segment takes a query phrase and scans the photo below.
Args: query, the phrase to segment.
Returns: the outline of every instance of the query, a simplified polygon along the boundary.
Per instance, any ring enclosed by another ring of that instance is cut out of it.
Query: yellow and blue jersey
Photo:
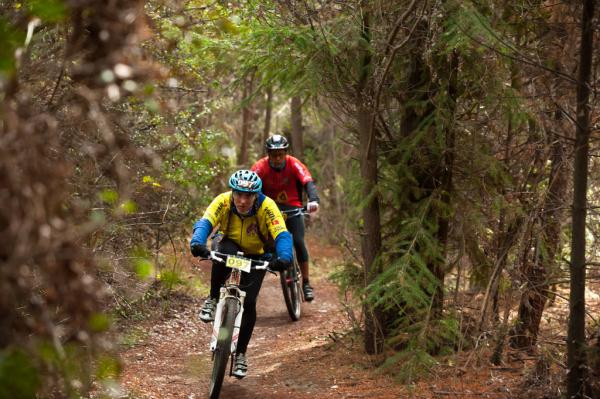
[[[191,245],[196,244],[206,245],[208,237],[216,227],[226,237],[238,244],[244,253],[250,255],[260,255],[265,253],[265,241],[271,236],[274,240],[276,253],[278,257],[291,262],[292,258],[292,238],[286,227],[285,222],[279,209],[275,202],[270,198],[259,192],[255,205],[250,213],[244,217],[236,212],[232,197],[232,192],[228,191],[217,196],[207,208],[202,218],[194,224]]]

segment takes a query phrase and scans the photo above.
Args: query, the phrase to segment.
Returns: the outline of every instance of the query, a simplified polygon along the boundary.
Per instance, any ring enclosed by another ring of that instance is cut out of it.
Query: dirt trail
[[[315,288],[316,300],[312,303],[304,303],[302,317],[297,323],[289,320],[280,289],[278,277],[267,274],[258,301],[258,319],[248,351],[249,373],[243,381],[226,376],[220,398],[302,399],[307,398],[423,398],[478,398],[511,399],[519,397],[517,389],[525,374],[525,362],[518,359],[505,367],[493,367],[480,355],[466,353],[441,361],[432,377],[409,386],[398,385],[389,377],[378,372],[362,349],[362,341],[345,334],[351,327],[338,298],[337,287],[326,278],[341,258],[338,250],[308,237],[308,243],[312,258],[311,281]],[[188,296],[172,299],[168,310],[158,321],[148,321],[128,327],[129,345],[121,354],[123,364],[122,385],[126,391],[121,397],[139,399],[206,398],[212,365],[208,346],[211,325],[200,322],[196,315],[202,301]],[[200,266],[200,272],[208,282],[209,263]]]
[[[249,375],[243,380],[225,377],[221,398],[359,398],[363,397],[396,398],[400,393],[385,376],[372,377],[368,370],[367,360],[359,358],[361,342],[336,343],[337,337],[350,327],[340,305],[336,288],[326,277],[340,256],[334,248],[309,240],[314,272],[311,277],[316,297],[315,302],[303,304],[303,313],[299,322],[292,322],[287,314],[279,285],[278,277],[267,274],[258,300],[258,318],[252,340],[248,349]],[[202,301],[185,297],[171,308],[167,316],[152,325],[140,326],[138,330],[143,337],[140,342],[120,354],[124,364],[122,383],[131,398],[206,398],[211,367],[208,342],[211,325],[201,322],[195,317]],[[200,267],[204,270],[210,270],[207,264]]]

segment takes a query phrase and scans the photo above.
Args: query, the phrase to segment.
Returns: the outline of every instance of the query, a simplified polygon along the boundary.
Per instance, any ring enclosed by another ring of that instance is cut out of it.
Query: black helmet
[[[283,136],[278,134],[271,136],[267,139],[265,143],[265,147],[267,151],[283,149],[283,150],[287,150],[289,148],[289,144],[287,139]]]

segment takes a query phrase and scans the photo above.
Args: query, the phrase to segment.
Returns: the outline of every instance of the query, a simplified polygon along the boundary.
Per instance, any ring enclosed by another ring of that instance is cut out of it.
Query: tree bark
[[[372,58],[369,47],[371,42],[371,15],[367,0],[361,1],[362,16],[361,37],[364,42],[360,47],[360,73],[356,93],[356,113],[359,141],[360,170],[363,183],[363,195],[367,200],[362,210],[362,215],[364,226],[361,235],[361,246],[364,265],[365,286],[369,286],[377,272],[376,261],[381,249],[381,233],[379,199],[377,192],[377,179],[378,170],[376,150],[377,146],[371,126],[371,118],[373,111],[369,104],[369,83],[371,75]],[[366,352],[370,354],[380,353],[383,348],[383,339],[379,310],[366,304],[364,308],[365,328],[364,343]]]
[[[292,153],[297,157],[302,159],[304,151],[303,140],[302,109],[302,100],[300,96],[295,96],[291,98],[290,110],[291,110],[291,136],[292,146],[291,144]]]
[[[569,134],[564,127],[565,118],[562,110],[568,105],[557,105],[556,102],[569,97],[570,90],[562,78],[553,73],[542,76],[542,90],[551,93],[545,101],[549,111],[553,111],[553,117],[540,119],[548,125],[545,129],[551,164],[547,187],[539,221],[539,230],[535,229],[536,233],[534,255],[529,268],[523,263],[521,267],[521,275],[525,285],[520,301],[517,320],[510,334],[510,344],[513,348],[533,351],[536,345],[542,316],[552,290],[548,282],[557,266],[556,254],[560,252],[561,242],[561,232],[565,216],[564,208],[567,202],[569,182],[565,139]],[[559,71],[566,70],[564,63],[572,61],[565,58],[565,48],[569,46],[569,41],[564,36],[574,36],[574,33],[565,33],[565,26],[571,26],[572,16],[565,12],[564,7],[552,7],[552,14],[547,23],[539,25],[538,30],[547,37],[547,45],[540,49],[540,53],[548,65],[552,65]]]
[[[262,138],[261,147],[266,141],[270,135],[271,127],[272,116],[273,98],[273,86],[268,86],[266,95],[265,114],[265,119]]]
[[[254,72],[251,76],[246,78],[244,84],[242,101],[247,103],[242,107],[242,118],[241,137],[238,155],[238,165],[245,167],[248,162],[248,147],[250,139],[250,128],[252,121],[252,115],[251,106],[249,102],[249,97],[252,93],[254,80]]]
[[[408,75],[406,108],[400,123],[401,136],[408,137],[418,134],[420,129],[429,129],[425,133],[429,138],[422,141],[420,152],[428,155],[424,160],[415,161],[412,165],[420,194],[410,198],[416,206],[429,198],[436,197],[448,208],[451,204],[454,161],[455,131],[453,121],[458,95],[458,83],[459,57],[456,51],[448,55],[442,52],[436,55],[437,80],[424,58],[422,50],[430,28],[426,21],[419,21],[415,31],[415,38],[411,52],[412,62]],[[432,293],[430,288],[423,287],[423,291],[431,294],[431,309],[429,317],[433,320],[441,320],[443,311],[445,268],[445,255],[450,223],[450,212],[445,212],[432,208],[427,216],[427,225],[436,230],[431,231],[438,243],[440,256],[428,257],[426,266],[435,278],[435,287]],[[430,118],[439,119],[444,128],[440,133],[437,129],[422,126]],[[444,102],[443,113],[436,115],[436,107],[431,99],[437,96]]]
[[[445,261],[450,221],[449,217],[450,213],[448,212],[444,215],[438,217],[438,230],[436,236],[442,247],[443,259],[438,260],[428,266],[438,282],[432,301],[432,315],[434,320],[442,319],[444,297]],[[451,195],[453,188],[453,175],[454,161],[455,139],[455,130],[452,123],[448,122],[445,132],[445,145],[443,163],[443,167],[440,179],[442,192],[441,199],[445,206],[450,207],[451,203]],[[459,59],[457,51],[453,51],[448,64],[449,70],[448,84],[447,88],[448,92],[447,105],[449,118],[454,116],[458,94],[458,75]]]
[[[586,246],[585,227],[587,212],[587,189],[589,154],[590,116],[589,103],[591,70],[593,54],[593,21],[595,0],[584,0],[581,25],[581,37],[578,78],[577,83],[577,104],[575,152],[573,178],[574,184],[572,214],[572,233],[570,275],[569,318],[567,340],[568,363],[567,384],[567,398],[583,399],[586,395],[587,376],[586,367],[585,324],[585,285],[586,265],[585,254]]]
[[[512,347],[520,349],[533,350],[536,343],[541,319],[548,297],[548,277],[556,262],[555,258],[560,244],[560,233],[563,216],[563,208],[567,185],[567,175],[566,158],[562,138],[558,135],[553,135],[551,146],[551,168],[548,187],[541,220],[541,236],[536,241],[534,258],[529,267],[522,270],[523,280],[527,283],[521,298],[517,322],[511,334],[510,343]]]

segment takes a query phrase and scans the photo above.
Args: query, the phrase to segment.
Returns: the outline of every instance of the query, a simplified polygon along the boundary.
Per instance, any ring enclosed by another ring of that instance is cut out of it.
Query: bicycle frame
[[[216,348],[219,330],[221,326],[222,311],[227,298],[233,298],[237,300],[239,304],[239,308],[235,319],[231,347],[231,353],[235,353],[236,351],[242,317],[244,309],[245,292],[239,288],[239,284],[241,277],[241,272],[236,269],[232,269],[231,273],[226,282],[225,286],[220,288],[220,297],[217,304],[210,342],[210,349],[213,353]]]
[[[219,331],[221,324],[223,308],[227,298],[233,298],[240,304],[235,318],[231,346],[231,354],[236,353],[237,346],[244,308],[244,301],[246,296],[246,292],[239,288],[242,270],[231,267],[231,272],[225,283],[225,286],[220,288],[220,296],[217,304],[210,342],[210,350],[214,353],[217,343]],[[224,258],[231,256],[243,256],[243,253],[233,254],[225,254],[214,251],[211,251],[210,259],[216,260],[220,262],[226,263]],[[269,261],[257,261],[253,260],[253,263],[260,263],[253,269],[268,269]]]
[[[244,253],[228,254],[212,251],[208,258],[223,263],[232,270],[224,285],[220,290],[220,297],[216,309],[210,341],[210,349],[212,354],[213,368],[209,386],[209,398],[218,399],[227,367],[229,363],[229,376],[231,376],[236,355],[236,352],[244,309],[244,301],[246,297],[246,292],[239,288],[242,271],[250,273],[254,265],[255,270],[268,269],[269,261],[259,261],[244,257]]]
[[[301,316],[301,304],[304,300],[301,285],[302,274],[294,250],[294,254],[291,268],[280,274],[280,281],[283,293],[285,304],[289,315],[292,321],[298,321]],[[288,221],[292,218],[309,215],[305,208],[293,208],[295,209],[281,210],[281,212],[287,225]]]

